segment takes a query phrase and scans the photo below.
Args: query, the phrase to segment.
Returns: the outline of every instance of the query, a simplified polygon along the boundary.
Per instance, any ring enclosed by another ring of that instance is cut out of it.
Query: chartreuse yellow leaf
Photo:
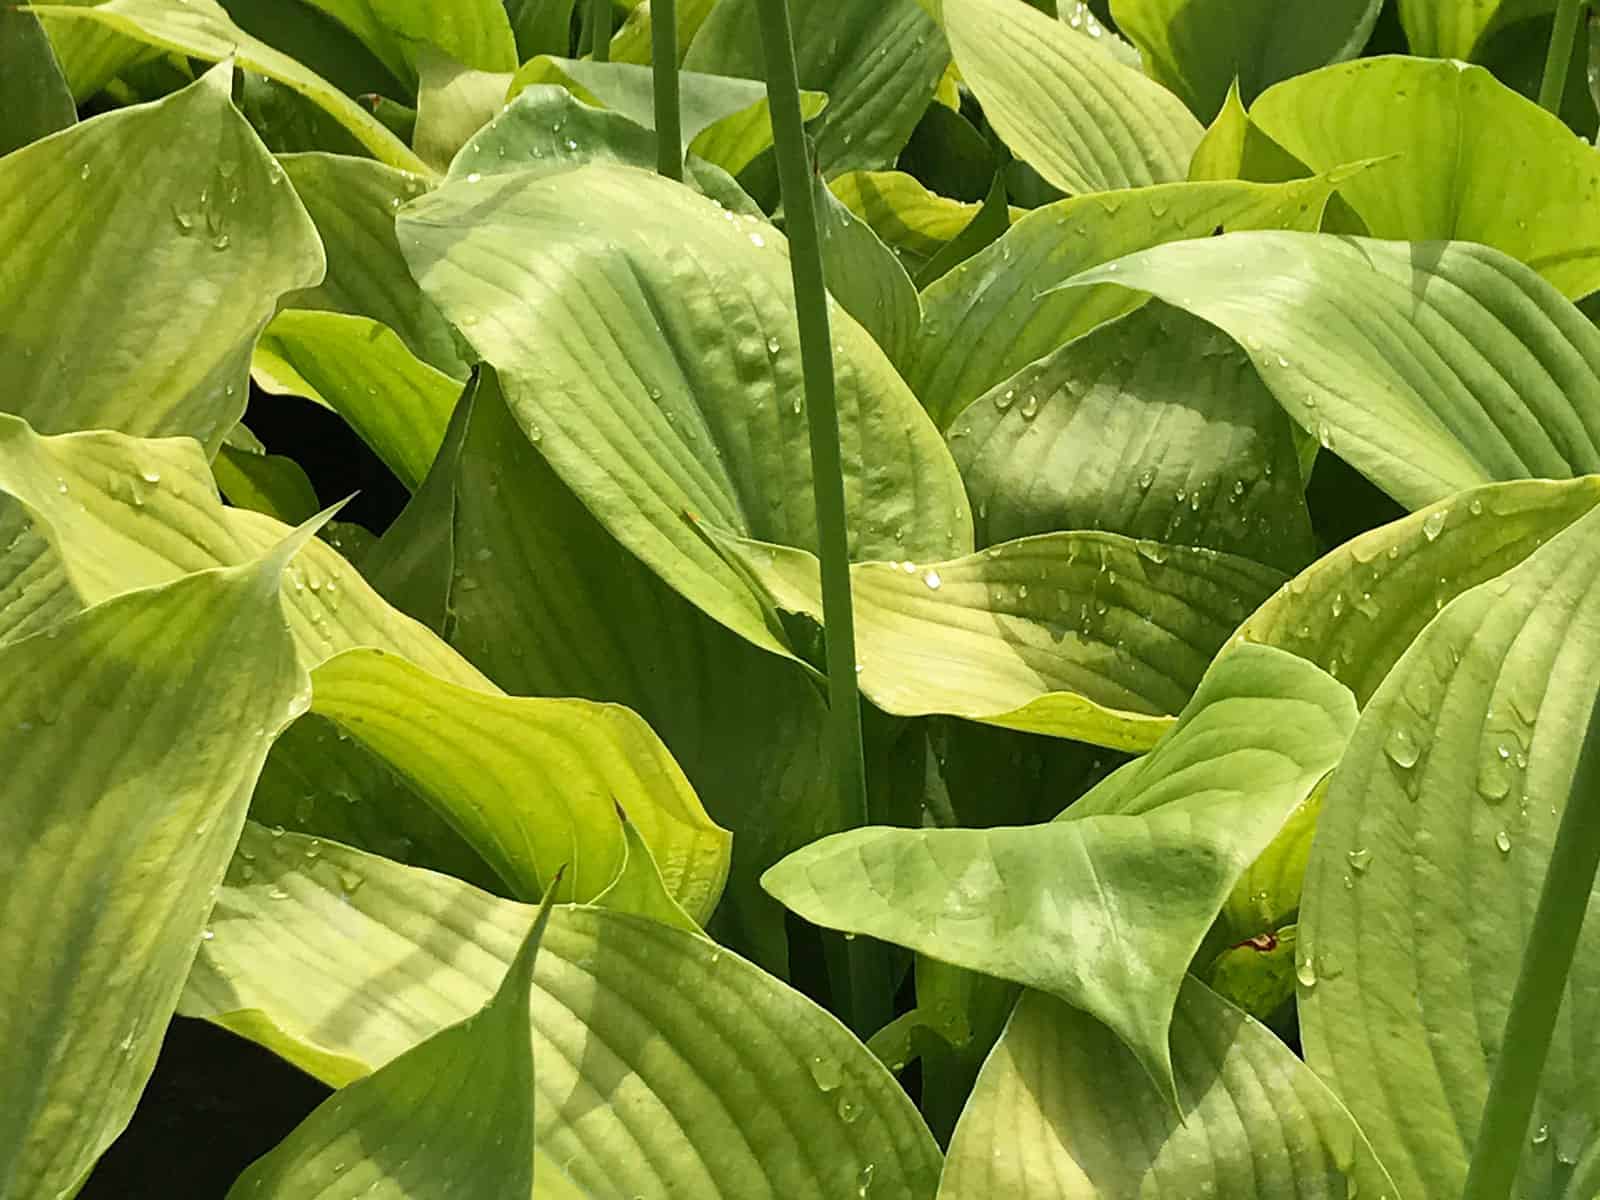
[[[7,1050],[0,1058],[0,1194],[22,1197],[73,1195],[128,1119],[151,1071],[227,864],[242,829],[251,791],[274,738],[310,704],[310,684],[284,623],[279,580],[288,559],[313,533],[307,525],[260,559],[128,592],[66,617],[46,631],[0,646],[0,753],[0,832],[9,848],[0,878],[0,1037]]]
[[[218,67],[190,86],[158,102],[108,113],[9,154],[0,163],[0,313],[8,350],[0,360],[0,410],[21,415],[45,433],[107,427],[148,436],[189,434],[215,449],[244,412],[250,348],[282,294],[320,281],[325,263],[315,230],[279,167],[229,100],[230,67]]]
[[[519,895],[540,895],[560,863],[573,861],[561,894],[587,900],[607,888],[624,861],[624,837],[613,805],[623,803],[658,859],[670,893],[697,919],[708,917],[720,894],[728,863],[728,836],[707,815],[671,756],[642,720],[626,709],[579,700],[508,697],[428,629],[388,606],[335,550],[317,540],[283,578],[284,607],[297,647],[314,683],[313,711],[329,718],[401,774]],[[43,574],[32,594],[73,597],[53,604],[89,605],[136,587],[165,582],[185,572],[247,561],[282,538],[285,526],[261,514],[221,508],[204,459],[191,441],[143,441],[105,432],[40,439],[15,418],[0,418],[0,488],[24,509],[43,548],[30,559]]]
[[[1499,81],[1486,69],[1461,63],[1397,56],[1364,59],[1297,76],[1269,89],[1250,107],[1248,124],[1315,172],[1358,160],[1383,158],[1382,164],[1343,183],[1341,193],[1374,237],[1423,242],[1453,240],[1488,244],[1531,267],[1569,298],[1577,299],[1600,288],[1600,154],[1553,115]]]
[[[1456,596],[1413,641],[1369,699],[1342,765],[1332,778],[1310,857],[1298,930],[1297,993],[1307,1062],[1343,1099],[1393,1174],[1402,1195],[1447,1196],[1462,1189],[1531,921],[1572,782],[1600,666],[1600,515],[1591,508],[1509,570]],[[1600,1036],[1592,1017],[1600,996],[1600,898],[1591,895],[1519,1166],[1517,1193],[1535,1197],[1592,1196],[1592,1164],[1600,1112],[1595,1082]]]
[[[1236,882],[1340,757],[1357,717],[1350,693],[1322,671],[1282,651],[1241,643],[1219,656],[1177,724],[1149,754],[1119,769],[1049,824],[985,829],[857,829],[824,838],[768,870],[762,884],[799,915],[824,926],[895,942],[952,964],[1046,991],[1099,1019],[1126,1045],[1162,1094],[1179,1101],[1168,1031],[1185,972]]]
[[[530,1035],[532,973],[556,893],[547,893],[531,927],[494,994],[476,1013],[427,1037],[368,1076],[343,1087],[241,1176],[228,1195],[235,1200],[280,1197],[284,1200],[407,1200],[454,1195],[532,1196],[535,1183],[534,1111],[536,1066]]]
[[[639,917],[594,908],[556,907],[541,944],[530,993],[537,1148],[576,1184],[595,1196],[735,1196],[752,1200],[834,1200],[866,1186],[874,1200],[927,1200],[937,1184],[940,1154],[914,1106],[891,1075],[835,1018],[788,986],[705,938]],[[182,1011],[232,1028],[336,1085],[369,1075],[433,1034],[476,1012],[501,984],[534,915],[529,907],[493,897],[459,881],[330,844],[308,860],[306,838],[250,827],[212,917],[214,931],[191,975]]]
[[[1023,538],[959,559],[931,562],[863,563],[851,568],[861,692],[889,713],[907,716],[940,713],[1127,750],[1147,749],[1169,728],[1235,625],[1283,580],[1279,572],[1235,555],[1096,532],[1069,532]],[[707,534],[779,609],[823,619],[816,559],[805,551],[731,539],[708,529]]]
[[[1178,1111],[1154,1087],[1131,1052],[1094,1018],[1038,991],[1026,992],[981,1073],[951,1143],[938,1200],[1100,1200],[1134,1196],[1165,1200],[1211,1195],[1238,1200],[1345,1200],[1399,1195],[1357,1124],[1333,1092],[1273,1034],[1190,977],[1182,985],[1173,1016],[1172,1039]]]

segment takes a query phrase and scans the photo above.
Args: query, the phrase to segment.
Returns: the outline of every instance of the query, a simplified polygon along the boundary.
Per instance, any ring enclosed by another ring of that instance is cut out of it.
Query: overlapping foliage
[[[754,0],[677,0],[684,183],[657,174],[650,3],[608,3],[602,54],[574,0],[108,0],[0,10],[0,977],[0,1198],[74,1196],[138,1105],[173,1014],[209,1019],[339,1090],[228,1193],[235,1197],[637,1197],[923,1200],[1459,1196],[1600,671],[1600,169],[1595,110],[1576,71],[1557,115],[1533,103],[1551,4],[1201,0],[789,0],[827,277],[869,793],[865,828],[836,790],[804,371]],[[1516,1181],[1527,1200],[1600,1196],[1600,902],[1591,897]],[[307,469],[250,431],[315,405],[345,423],[409,500],[377,528],[338,518],[353,476]]]

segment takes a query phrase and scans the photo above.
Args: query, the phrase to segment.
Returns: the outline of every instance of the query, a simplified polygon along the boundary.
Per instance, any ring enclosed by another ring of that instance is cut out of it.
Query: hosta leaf
[[[1297,653],[1343,680],[1363,706],[1412,642],[1443,607],[1462,593],[1515,567],[1547,541],[1600,505],[1600,478],[1589,476],[1570,481],[1519,481],[1489,485],[1453,497],[1346,542],[1292,579],[1243,624],[1239,635]]]
[[[243,413],[249,348],[272,313],[277,296],[320,279],[324,263],[313,227],[271,158],[228,99],[229,68],[221,67],[163,101],[108,114],[16,151],[0,163],[0,242],[9,247],[0,266],[0,322],[8,346],[0,367],[0,405],[48,432],[113,427],[141,435],[191,434],[215,448]]]
[[[651,6],[648,0],[641,0],[633,9],[613,39],[611,47],[611,61],[645,64],[651,63],[653,56]],[[680,65],[697,32],[718,0],[681,0],[676,4],[677,48]]]
[[[540,54],[565,54],[570,49],[574,0],[506,0],[505,7],[515,39],[518,60],[525,61]]]
[[[1599,515],[1591,511],[1507,573],[1456,598],[1417,638],[1370,700],[1328,794],[1308,870],[1299,930],[1300,1011],[1308,1061],[1350,1107],[1406,1195],[1447,1195],[1460,1191],[1562,807],[1566,804],[1600,665]],[[1600,896],[1596,894],[1576,953],[1522,1160],[1517,1193],[1542,1200],[1588,1193],[1590,1188],[1566,1191],[1566,1178],[1600,1123],[1600,1036],[1594,1017],[1600,997]]]
[[[933,193],[912,175],[894,171],[856,171],[837,176],[828,186],[841,203],[873,230],[898,256],[909,272],[918,272],[971,223],[981,207],[975,203],[964,203]]]
[[[950,55],[938,27],[915,0],[793,0],[790,9],[800,87],[827,94],[829,105],[811,131],[819,170],[828,178],[847,170],[887,168],[894,162],[931,99]],[[690,42],[683,64],[688,70],[753,79],[766,78],[754,0],[718,0]]]
[[[734,173],[773,143],[765,85],[759,80],[683,71],[679,73],[680,101],[680,130],[683,148]],[[579,101],[618,112],[636,124],[653,132],[656,123],[652,68],[628,63],[541,56],[522,65],[511,85],[512,96],[540,83],[561,85],[569,89]],[[802,118],[809,119],[824,109],[828,97],[821,92],[801,91]],[[581,139],[568,135],[569,142]]]
[[[942,0],[945,29],[961,76],[982,103],[985,115],[1008,145],[1049,183],[1069,194],[1109,191],[1183,180],[1203,132],[1199,122],[1170,91],[1100,51],[1084,38],[1020,0]]]
[[[310,518],[320,507],[317,496],[303,469],[291,458],[243,449],[225,443],[213,463],[213,471],[220,489],[232,505],[263,513],[287,524],[296,524]]]
[[[942,428],[974,399],[1027,365],[1095,326],[1130,311],[1139,301],[1116,289],[1098,289],[1091,293],[1050,289],[1087,268],[1152,245],[1211,234],[1216,228],[1315,228],[1332,185],[1319,179],[1279,185],[1232,182],[1166,184],[1121,195],[1082,197],[1057,202],[1023,216],[998,241],[928,287],[923,296],[924,322],[906,379]]]
[[[447,4],[427,3],[422,0],[304,0],[350,29],[404,84],[416,85],[422,60],[430,47],[468,68],[488,72],[515,71],[518,59],[511,27],[502,0],[453,0]]]
[[[1186,968],[1234,884],[1341,754],[1357,716],[1350,693],[1321,671],[1280,651],[1244,644],[1219,657],[1173,730],[1146,756],[1115,773],[1051,824],[993,829],[861,829],[833,835],[790,856],[763,876],[764,887],[810,921],[895,942],[945,961],[1050,992],[1100,1019],[1132,1049],[1145,1069],[1169,1096],[1174,1082],[1167,1030]]]
[[[760,645],[780,649],[752,592],[681,519],[687,510],[744,535],[807,546],[816,544],[801,378],[786,247],[771,226],[733,214],[660,177],[632,169],[592,166],[555,176],[506,175],[451,183],[406,207],[400,222],[402,242],[418,280],[500,374],[511,411],[540,452],[614,536],[705,612]],[[869,335],[837,308],[833,314],[847,501],[853,520],[852,554],[861,558],[900,553],[942,557],[970,547],[970,517],[958,474],[935,431]]]
[[[503,112],[481,130],[451,164],[450,179],[461,180],[475,175],[480,178],[512,172],[550,174],[572,171],[593,162],[654,170],[658,160],[654,132],[616,111],[593,107],[574,98],[566,88],[550,84],[534,84],[520,91]],[[764,220],[765,214],[724,170],[690,152],[685,159],[686,182],[727,209]]]
[[[163,50],[218,63],[231,58],[243,66],[284,84],[321,107],[348,129],[377,159],[396,167],[425,173],[429,170],[408,148],[369,113],[327,81],[287,55],[238,28],[216,0],[110,0],[92,7],[52,4],[31,6],[39,15],[61,21],[94,21],[109,29]]]
[[[41,14],[40,19],[75,101],[82,102],[91,98],[119,73],[159,57],[156,50],[98,23],[71,19],[60,20]],[[91,5],[95,0],[64,0],[71,6]]]
[[[728,863],[728,836],[707,817],[670,754],[639,717],[625,708],[578,700],[509,697],[479,688],[451,685],[391,653],[354,648],[331,658],[313,670],[314,711],[337,722],[427,796],[518,894],[532,897],[548,887],[558,868],[569,863],[560,894],[586,900],[601,894],[622,869],[627,849],[614,807],[620,800],[667,872],[669,890],[694,916],[708,917],[721,894]]]
[[[940,1156],[899,1084],[834,1018],[788,987],[705,939],[639,918],[593,909],[556,909],[542,941],[531,998],[537,1145],[579,1185],[597,1196],[669,1194],[824,1200],[853,1193],[865,1177],[874,1199],[927,1200],[936,1185]],[[365,1075],[439,1029],[475,1011],[500,983],[532,912],[457,882],[331,845],[309,863],[296,836],[273,839],[252,825],[242,847],[254,855],[252,879],[237,867],[218,898],[211,940],[191,977],[183,1011],[232,1027],[334,1083]]]
[[[312,532],[306,527],[258,563],[190,576],[164,586],[125,595],[70,617],[48,632],[0,647],[0,752],[7,766],[0,788],[0,833],[10,848],[0,878],[0,997],[1,1083],[9,1100],[0,1112],[0,1192],[20,1197],[73,1195],[102,1151],[122,1131],[150,1074],[229,856],[243,826],[251,789],[274,736],[306,708],[310,688],[283,625],[278,578],[288,557]]]
[[[1572,299],[1600,288],[1600,217],[1591,198],[1600,191],[1600,156],[1557,118],[1496,80],[1487,70],[1454,62],[1388,57],[1345,64],[1296,78],[1271,89],[1250,108],[1250,123],[1313,170],[1326,170],[1359,159],[1389,158],[1384,163],[1345,182],[1340,191],[1375,237],[1419,241],[1451,239],[1488,244],[1531,266]]]
[[[1157,247],[1082,274],[1073,285],[1116,282],[1153,293],[1216,324],[1245,347],[1263,379],[1293,418],[1406,507],[1417,508],[1485,482],[1532,477],[1562,478],[1600,469],[1600,331],[1535,272],[1491,248],[1459,242],[1415,244],[1286,232],[1251,232]]]
[[[840,202],[817,175],[813,183],[827,290],[872,336],[894,364],[905,363],[922,317],[916,289],[903,267],[870,227]]]
[[[1179,95],[1197,116],[1208,122],[1217,114],[1236,79],[1247,103],[1275,83],[1360,54],[1371,32],[1383,0],[1340,0],[1314,9],[1276,4],[1273,0],[1197,0],[1114,0],[1112,7],[1117,27],[1137,45],[1152,77]]]
[[[284,155],[280,162],[311,215],[328,254],[328,276],[315,288],[293,294],[291,307],[333,311],[370,318],[392,329],[418,358],[455,379],[465,380],[468,372],[453,330],[411,278],[395,234],[395,214],[400,205],[421,193],[426,185],[419,175],[369,160],[322,153]]]
[[[947,437],[975,507],[977,540],[981,546],[1051,530],[1093,528],[1162,542],[1206,546],[1292,572],[1313,558],[1313,543],[1291,424],[1241,351],[1209,325],[1156,301],[1055,351],[989,390],[954,420]]]
[[[700,928],[669,893],[651,854],[637,828],[619,805],[618,810],[624,833],[626,846],[624,860],[613,881],[591,902],[597,906],[644,916],[669,926],[697,933]]]
[[[347,28],[309,3],[284,4],[276,0],[228,0],[223,4],[232,20],[243,30],[291,56],[347,94],[363,98],[376,111],[385,106],[405,107],[389,97],[406,95],[398,80]],[[374,96],[383,98],[383,106],[375,103]]]
[[[1554,7],[1554,0],[1398,0],[1397,9],[1412,54],[1443,58],[1470,59],[1488,33],[1511,23],[1549,11]]]
[[[585,701],[520,699],[506,696],[427,629],[387,606],[330,546],[314,541],[283,579],[283,602],[289,626],[314,686],[313,711],[333,719],[403,775],[520,895],[540,895],[557,865],[574,861],[565,886],[585,900],[605,889],[622,863],[623,835],[612,805],[621,799],[655,852],[672,893],[698,918],[713,910],[727,867],[727,835],[710,821],[665,748],[634,713]],[[284,526],[259,514],[220,508],[204,460],[189,441],[142,441],[101,433],[39,439],[14,418],[0,419],[0,486],[24,503],[80,602],[85,605],[189,571],[246,561],[284,536]]]
[[[1097,1200],[1136,1196],[1162,1200],[1214,1195],[1243,1200],[1347,1200],[1352,1196],[1395,1197],[1394,1186],[1355,1123],[1332,1092],[1271,1033],[1192,978],[1185,980],[1174,1015],[1172,1038],[1181,1120],[1145,1077],[1136,1059],[1093,1019],[1040,992],[1025,992],[994,1054],[985,1065],[953,1140],[939,1192],[940,1200],[981,1200],[1002,1195],[1020,1200]]]
[[[552,911],[553,889],[544,899],[531,928],[493,996],[477,1013],[428,1037],[366,1077],[347,1085],[322,1104],[279,1145],[249,1168],[230,1191],[229,1197],[283,1197],[287,1200],[348,1200],[370,1196],[383,1200],[462,1194],[532,1195],[534,1186],[534,1062],[530,1038],[532,970]]]
[[[260,337],[252,359],[252,376],[263,391],[303,396],[338,412],[409,489],[418,486],[437,452],[452,409],[461,392],[461,383],[414,357],[391,328],[369,318],[332,312],[289,309],[278,314]]]
[[[30,12],[9,8],[0,12],[0,115],[0,156],[76,123],[77,115],[73,98],[38,18]]]
[[[1271,592],[1283,575],[1247,559],[1098,532],[1071,532],[1020,539],[965,558],[933,563],[865,563],[851,568],[861,692],[885,711],[901,715],[945,714],[1129,750],[1147,749],[1171,724],[1170,715],[1183,707],[1237,620]],[[816,560],[807,552],[714,536],[726,553],[762,587],[776,607],[822,620],[822,605]]]
[[[712,622],[612,539],[531,445],[506,408],[493,373],[486,371],[458,413],[460,444],[448,442],[428,480],[401,519],[408,544],[435,545],[442,568],[429,607],[441,622],[448,611],[452,643],[503,685],[518,694],[574,696],[626,704],[644,717],[668,745],[715,819],[735,833],[727,899],[716,916],[718,936],[777,973],[787,970],[782,909],[759,889],[758,875],[779,857],[843,825],[824,726],[827,713],[819,693],[798,664],[767,654]]]
[[[464,66],[443,54],[424,47],[425,53],[419,53],[420,77],[414,147],[421,158],[438,171],[445,172],[456,154],[467,141],[503,107],[511,80],[511,72],[486,71]]]

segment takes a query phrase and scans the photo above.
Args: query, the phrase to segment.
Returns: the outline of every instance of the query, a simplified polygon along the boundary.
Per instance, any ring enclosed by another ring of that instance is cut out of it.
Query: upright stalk
[[[1600,862],[1600,700],[1593,707],[1516,984],[1462,1200],[1507,1200],[1511,1196],[1560,1005]]]
[[[676,0],[652,0],[651,15],[655,130],[658,142],[658,173],[682,182],[684,169],[681,141]]]
[[[612,0],[591,0],[589,15],[589,32],[592,60],[596,62],[609,62],[609,53],[612,36]]]
[[[844,487],[827,298],[812,184],[812,168],[804,134],[798,77],[787,0],[757,0],[769,103],[794,284],[804,382],[823,599],[831,736],[842,810],[853,825],[868,824],[868,808],[857,676]],[[864,1037],[879,1025],[877,1006],[887,1015],[887,998],[875,978],[876,948],[862,941],[847,942],[851,1022]]]
[[[1558,0],[1551,39],[1548,49],[1539,94],[1539,104],[1552,113],[1559,113],[1564,94],[1569,66],[1573,52],[1583,0]]]

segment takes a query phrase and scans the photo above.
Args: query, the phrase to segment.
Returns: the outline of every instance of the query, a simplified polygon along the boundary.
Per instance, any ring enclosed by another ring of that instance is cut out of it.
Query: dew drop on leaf
[[[929,570],[924,574],[923,579],[926,586],[931,590],[938,590],[942,584],[942,580],[937,571]]]
[[[1512,843],[1507,831],[1501,830],[1496,835],[1495,840],[1495,844],[1498,850],[1503,854],[1509,854],[1512,847]]]
[[[1317,982],[1317,972],[1309,954],[1298,961],[1296,968],[1296,977],[1300,984],[1307,988],[1314,988]]]
[[[1423,532],[1429,542],[1436,540],[1442,531],[1448,516],[1448,510],[1439,510],[1429,514],[1423,521]]]
[[[1420,745],[1411,730],[1403,726],[1395,726],[1390,732],[1384,743],[1385,753],[1395,764],[1403,769],[1409,769],[1415,766],[1420,756]]]
[[[1364,874],[1370,867],[1373,855],[1370,849],[1363,847],[1347,851],[1347,858],[1352,869],[1358,874]]]
[[[824,1092],[831,1092],[840,1086],[843,1077],[839,1065],[833,1060],[821,1055],[812,1055],[808,1061],[808,1069],[818,1089]]]

